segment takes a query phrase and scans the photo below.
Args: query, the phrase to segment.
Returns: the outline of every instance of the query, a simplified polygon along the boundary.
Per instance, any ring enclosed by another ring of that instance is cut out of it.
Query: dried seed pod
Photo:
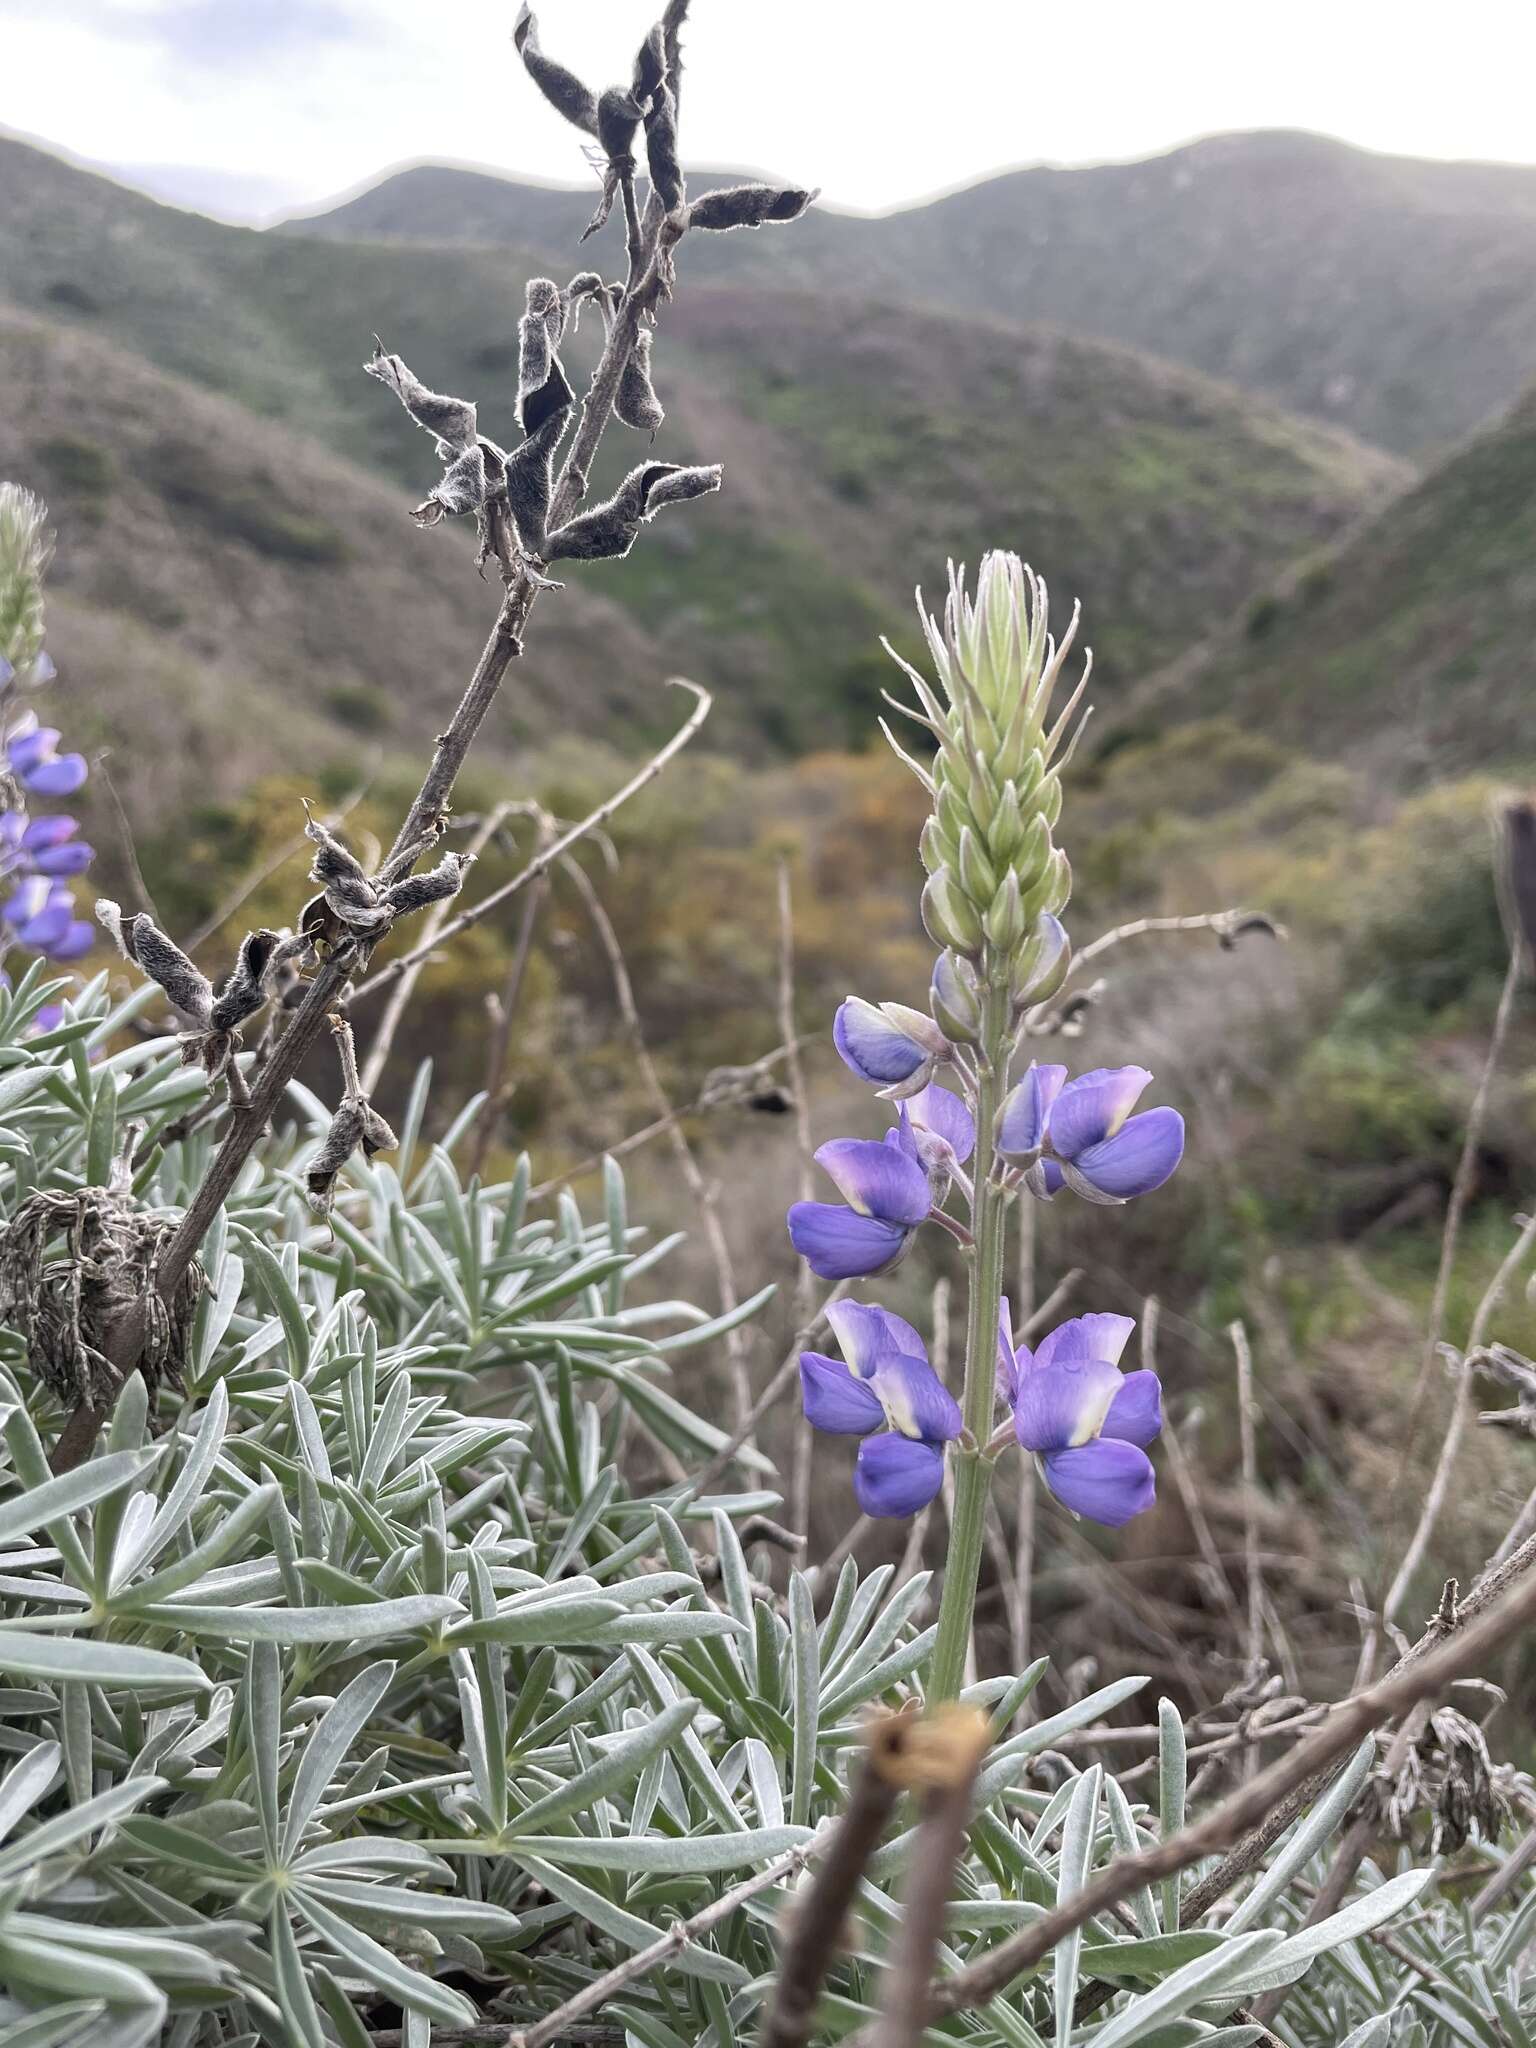
[[[662,506],[705,495],[720,488],[721,465],[689,467],[655,462],[634,469],[611,499],[577,516],[549,537],[545,560],[619,558],[628,554],[641,522],[650,520]]]
[[[566,302],[558,287],[548,278],[534,278],[526,286],[526,310],[519,323],[519,364],[518,419],[526,436],[533,434],[553,416],[563,415],[573,402],[573,394],[556,351],[564,329]]]
[[[332,1117],[325,1139],[306,1172],[306,1187],[309,1206],[318,1215],[329,1216],[334,1199],[334,1185],[341,1169],[362,1140],[363,1130],[362,1102],[355,1097],[343,1097]]]
[[[728,231],[742,227],[755,229],[769,223],[789,223],[799,218],[817,195],[814,189],[781,188],[766,184],[753,183],[710,190],[689,205],[688,223],[690,227],[714,231]]]
[[[209,1021],[215,1032],[232,1032],[243,1021],[264,1006],[268,998],[266,975],[281,941],[278,932],[263,928],[247,934],[240,947],[235,965],[212,1004]]]
[[[685,185],[679,161],[675,104],[667,87],[664,83],[652,95],[645,116],[647,162],[651,184],[664,212],[670,213],[682,206],[685,196]]]
[[[600,143],[611,164],[621,166],[629,157],[642,116],[642,107],[631,91],[623,87],[611,87],[602,93],[597,104],[597,132]]]
[[[424,874],[406,876],[389,887],[385,900],[391,913],[398,916],[411,913],[457,894],[472,857],[449,852],[436,867]]]
[[[553,488],[553,455],[563,433],[565,414],[553,413],[535,433],[528,436],[505,460],[505,489],[519,544],[526,554],[541,559],[547,544],[547,519]]]
[[[386,353],[376,338],[376,355],[364,366],[364,372],[392,389],[415,422],[445,446],[449,454],[473,445],[476,434],[476,407],[471,403],[430,391],[414,374],[399,356]]]
[[[574,276],[564,288],[561,295],[563,315],[573,328],[578,325],[582,306],[593,301],[605,302],[608,288],[596,270],[585,270]]]
[[[410,517],[419,525],[426,527],[434,526],[446,516],[461,516],[480,509],[487,494],[487,471],[485,449],[478,443],[462,451],[447,468],[438,483],[423,502],[412,509]]]
[[[648,107],[655,94],[667,81],[669,66],[664,24],[658,23],[649,31],[636,56],[630,89],[631,95],[643,111]]]
[[[355,856],[319,821],[311,818],[304,830],[317,849],[310,871],[312,878],[322,886],[325,906],[342,925],[353,932],[366,935],[380,932],[389,925],[391,914]],[[306,929],[314,905],[306,906]]]
[[[514,43],[531,78],[548,102],[566,119],[593,137],[598,134],[598,103],[591,91],[568,69],[546,55],[539,44],[535,18],[525,0],[513,28]]]
[[[652,333],[649,328],[642,328],[624,368],[613,409],[616,417],[625,425],[653,436],[663,423],[665,412],[655,394],[651,376],[651,355]]]
[[[212,985],[184,952],[144,912],[125,917],[118,905],[109,899],[99,899],[95,907],[98,920],[111,935],[126,959],[138,966],[159,985],[174,1007],[190,1021],[207,1028],[213,1005]]]

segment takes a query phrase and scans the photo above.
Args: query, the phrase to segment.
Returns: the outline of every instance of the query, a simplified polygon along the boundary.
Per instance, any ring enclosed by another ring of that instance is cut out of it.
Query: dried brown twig
[[[1046,1955],[1067,1934],[1144,1887],[1223,1850],[1228,1851],[1210,1873],[1183,1896],[1180,1925],[1194,1926],[1229,1889],[1250,1871],[1325,1785],[1338,1761],[1368,1733],[1479,1669],[1536,1617],[1536,1539],[1531,1540],[1469,1593],[1449,1634],[1438,1618],[1387,1676],[1337,1705],[1321,1727],[1230,1795],[1201,1820],[1143,1851],[1117,1859],[1071,1899],[998,1945],[977,1962],[934,1986],[934,2016],[982,2007]],[[873,2048],[867,2031],[857,2039],[858,2048]]]

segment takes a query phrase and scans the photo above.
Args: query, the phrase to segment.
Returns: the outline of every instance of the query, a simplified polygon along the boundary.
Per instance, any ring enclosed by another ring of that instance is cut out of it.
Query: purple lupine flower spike
[[[1091,1202],[1114,1205],[1163,1186],[1177,1168],[1184,1150],[1184,1123],[1178,1112],[1164,1106],[1136,1115],[1130,1114],[1152,1075],[1139,1066],[1095,1070],[1063,1084],[1062,1068],[1033,1066],[1006,1100],[999,1122],[998,1143],[1003,1155],[1028,1164],[1027,1184],[1034,1193],[1048,1200],[1063,1184]]]
[[[1152,1371],[1121,1373],[1118,1362],[1135,1324],[1130,1318],[1099,1313],[1073,1319],[1050,1333],[1035,1352],[1013,1346],[1004,1324],[1000,1329],[1000,1348],[1006,1343],[1012,1367],[1006,1375],[1018,1443],[1039,1458],[1050,1491],[1073,1512],[1115,1528],[1155,1504],[1155,1477],[1144,1448],[1162,1429],[1160,1384]]]
[[[886,1270],[903,1255],[916,1228],[929,1213],[931,1198],[928,1177],[921,1167],[897,1148],[872,1140],[843,1139],[826,1142],[814,1155],[850,1205],[798,1201],[788,1212],[788,1228],[796,1249],[820,1277],[834,1280],[869,1275]]]
[[[942,1481],[944,1444],[959,1436],[963,1422],[958,1405],[933,1370],[917,1332],[900,1318],[870,1305],[844,1302],[827,1310],[845,1354],[842,1360],[811,1352],[802,1353],[800,1361],[804,1413],[812,1425],[829,1433],[863,1437],[854,1471],[855,1493],[863,1513],[893,1518],[913,1514],[933,1500]]]

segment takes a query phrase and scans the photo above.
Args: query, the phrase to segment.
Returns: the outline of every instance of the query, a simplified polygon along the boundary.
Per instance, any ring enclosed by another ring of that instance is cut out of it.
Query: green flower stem
[[[992,1179],[994,1125],[1008,1081],[1009,994],[1006,986],[989,990],[978,1078],[972,1231],[975,1240],[968,1307],[965,1375],[962,1406],[965,1427],[978,1446],[985,1446],[993,1431],[998,1316],[1004,1276],[1004,1223],[1011,1196]],[[956,1697],[962,1687],[970,1639],[994,1460],[979,1448],[955,1453],[955,1497],[936,1641],[929,1669],[927,1696],[931,1703]]]

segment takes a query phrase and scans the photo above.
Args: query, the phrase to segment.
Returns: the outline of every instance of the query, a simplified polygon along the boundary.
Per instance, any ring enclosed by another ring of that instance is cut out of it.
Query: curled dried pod
[[[268,998],[267,973],[281,941],[278,932],[263,928],[248,934],[242,942],[233,968],[212,1004],[209,1016],[211,1027],[218,1032],[232,1032],[242,1022],[264,1006]]]
[[[666,213],[671,213],[682,206],[685,196],[685,185],[679,159],[675,103],[667,86],[663,83],[653,95],[645,113],[645,129],[648,172],[657,199]]]
[[[654,391],[651,372],[652,331],[642,327],[624,367],[614,405],[615,416],[627,427],[654,435],[664,421],[665,413]]]
[[[593,93],[567,68],[545,54],[539,42],[535,17],[525,0],[514,25],[513,36],[514,44],[530,77],[551,106],[572,124],[594,137],[598,135],[598,102]]]
[[[484,447],[477,443],[461,452],[447,468],[438,483],[421,504],[413,508],[410,516],[421,526],[435,526],[445,516],[462,516],[480,509],[487,494],[487,473]]]
[[[391,913],[395,915],[409,914],[458,894],[472,857],[451,852],[445,855],[437,867],[423,874],[406,876],[388,887],[385,900]]]
[[[769,184],[752,183],[709,190],[689,205],[688,226],[718,232],[792,222],[800,217],[817,195],[814,189],[777,187]]]
[[[545,559],[607,559],[627,556],[640,524],[651,519],[664,505],[678,503],[718,490],[722,474],[720,465],[686,466],[650,462],[631,471],[612,498],[571,520],[549,537]]]
[[[188,1020],[206,1028],[209,1024],[213,1005],[212,985],[184,952],[144,912],[125,917],[118,905],[109,899],[99,899],[95,907],[98,920],[111,935],[125,958],[139,967],[158,984],[173,1005]]]
[[[376,339],[376,354],[363,366],[366,373],[393,391],[415,422],[439,441],[451,453],[473,445],[476,434],[476,408],[472,403],[431,391],[411,371],[400,356],[385,352]]]

